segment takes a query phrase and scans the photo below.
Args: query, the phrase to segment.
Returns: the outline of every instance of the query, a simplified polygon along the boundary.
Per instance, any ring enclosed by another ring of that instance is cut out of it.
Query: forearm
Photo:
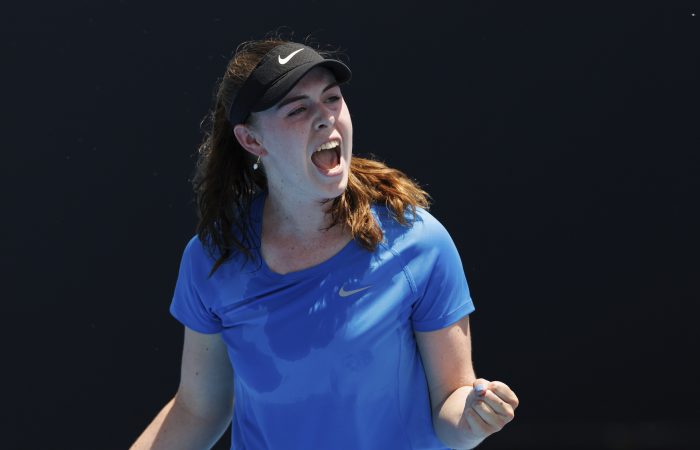
[[[463,417],[467,397],[472,390],[472,386],[463,386],[454,391],[445,401],[438,412],[433,411],[433,424],[437,435],[444,445],[454,449],[471,449],[475,447],[483,441],[483,437],[477,437],[468,429]]]
[[[165,449],[169,450],[188,449],[210,449],[220,438],[228,426],[231,417],[222,416],[215,419],[206,419],[190,412],[178,402],[176,396],[168,402],[132,446],[129,450],[150,450]]]

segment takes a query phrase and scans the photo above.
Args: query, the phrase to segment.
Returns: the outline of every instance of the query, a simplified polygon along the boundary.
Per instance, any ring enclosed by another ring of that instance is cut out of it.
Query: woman
[[[212,129],[202,144],[195,183],[200,219],[197,233],[185,248],[170,312],[186,326],[180,388],[131,448],[198,449],[214,446],[232,419],[232,449],[412,449],[471,448],[512,420],[518,401],[511,388],[500,382],[476,379],[472,366],[468,316],[474,309],[457,251],[446,230],[426,210],[429,196],[401,172],[375,161],[352,157],[352,121],[339,86],[350,79],[350,69],[340,61],[325,58],[307,45],[273,39],[244,43],[231,60],[217,92]]]

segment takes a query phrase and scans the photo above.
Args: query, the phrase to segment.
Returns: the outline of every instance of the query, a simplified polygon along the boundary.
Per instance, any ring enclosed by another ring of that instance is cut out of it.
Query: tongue
[[[313,153],[311,158],[313,163],[318,167],[325,170],[329,170],[337,166],[339,162],[335,149],[327,149]]]

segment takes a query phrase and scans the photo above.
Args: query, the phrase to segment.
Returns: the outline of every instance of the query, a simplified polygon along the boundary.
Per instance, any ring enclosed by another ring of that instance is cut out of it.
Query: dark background
[[[320,43],[343,48],[355,76],[344,92],[353,116],[356,154],[372,153],[420,181],[434,197],[433,213],[448,228],[460,251],[477,309],[472,316],[475,367],[479,376],[506,381],[522,399],[516,419],[481,448],[571,447],[590,448],[677,448],[699,443],[691,431],[700,417],[698,410],[699,212],[699,122],[700,5],[696,2],[354,2],[217,2],[193,3],[117,1],[44,2],[13,6],[2,13],[3,226],[2,230],[3,318],[3,449],[126,449],[177,389],[183,329],[167,312],[182,251],[197,222],[190,185],[202,120],[210,107],[214,86],[237,44],[285,25],[300,39],[311,32]],[[228,431],[217,448],[228,448]]]

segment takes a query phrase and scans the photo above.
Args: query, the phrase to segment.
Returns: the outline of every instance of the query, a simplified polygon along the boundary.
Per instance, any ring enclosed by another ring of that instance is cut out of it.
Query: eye
[[[342,98],[341,97],[340,95],[331,95],[326,101],[329,103],[333,103],[338,101]]]
[[[288,117],[297,115],[298,114],[302,112],[307,109],[304,107],[300,107],[293,110],[289,113],[288,112]]]

